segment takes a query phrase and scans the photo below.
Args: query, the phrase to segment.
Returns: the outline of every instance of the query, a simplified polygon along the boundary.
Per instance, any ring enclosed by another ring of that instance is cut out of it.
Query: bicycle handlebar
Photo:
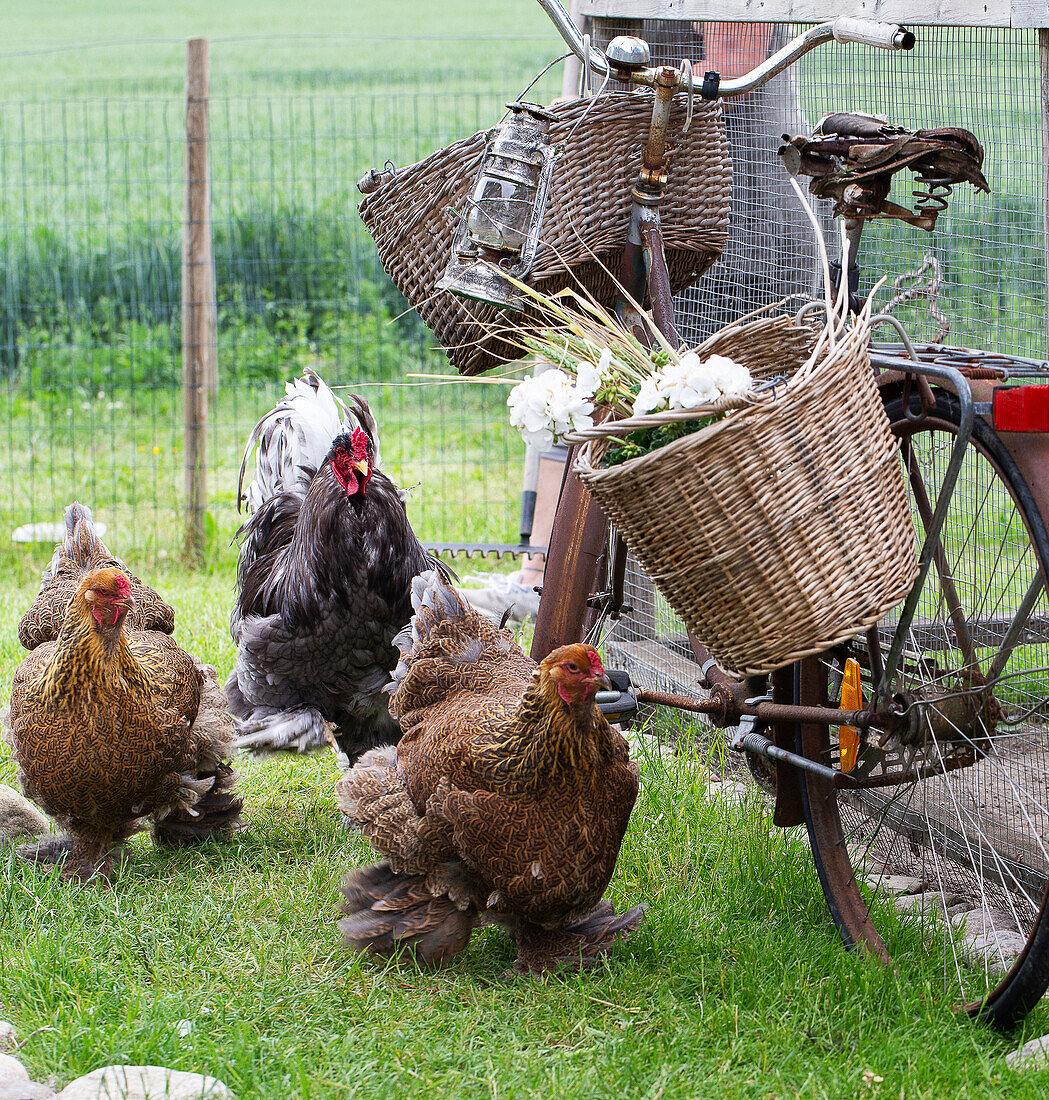
[[[883,23],[865,19],[842,16],[835,19],[831,25],[834,38],[840,42],[854,42],[884,49],[895,50],[911,50],[915,43],[915,35],[897,24]]]
[[[710,98],[727,98],[748,93],[762,86],[815,47],[827,41],[854,42],[889,50],[911,50],[916,42],[914,34],[900,25],[843,16],[813,27],[796,37],[754,69],[738,78],[715,82]],[[560,0],[538,0],[570,48],[582,61],[586,62],[586,49],[582,35]],[[609,62],[600,50],[590,46],[590,64],[593,70],[603,76],[611,72]]]

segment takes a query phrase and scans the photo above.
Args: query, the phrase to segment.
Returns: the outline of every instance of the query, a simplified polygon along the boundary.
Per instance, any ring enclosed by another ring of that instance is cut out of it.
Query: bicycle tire
[[[950,772],[859,794],[834,788],[825,778],[801,772],[802,803],[816,868],[832,917],[847,946],[862,948],[899,968],[913,965],[928,975],[928,963],[915,955],[916,934],[929,953],[941,959],[944,984],[957,1008],[1004,1031],[1020,1021],[1049,988],[1049,847],[1045,789],[1049,766],[1046,706],[1049,644],[1037,634],[1048,622],[1045,584],[994,689],[995,704],[973,703],[967,664],[989,669],[1007,622],[1040,577],[1049,576],[1049,539],[1033,495],[1005,447],[984,420],[977,418],[942,536],[946,569],[937,561],[927,578],[911,630],[900,677],[901,687],[919,700],[940,693],[936,706],[918,706],[912,744],[901,747],[901,758],[942,768],[952,756],[975,761]],[[954,396],[938,390],[931,414],[916,424],[907,418],[902,398],[890,395],[884,406],[899,440],[917,529],[921,531],[918,495],[924,490],[932,500],[960,419]],[[832,701],[841,651],[805,661],[795,668],[795,702],[820,705]],[[816,724],[796,727],[799,752],[840,767],[836,730]],[[885,888],[885,875],[897,873],[918,881],[925,902],[942,901],[943,916],[918,903],[907,918]],[[859,655],[869,701],[876,648],[890,638],[899,613],[893,612],[851,649]],[[965,629],[951,615],[951,604],[965,613]],[[953,685],[963,703],[951,705],[945,697]],[[921,411],[917,393],[911,397],[911,415]],[[950,898],[960,897],[959,910],[950,916]],[[881,752],[868,742],[862,753]],[[961,906],[977,903],[963,918]]]

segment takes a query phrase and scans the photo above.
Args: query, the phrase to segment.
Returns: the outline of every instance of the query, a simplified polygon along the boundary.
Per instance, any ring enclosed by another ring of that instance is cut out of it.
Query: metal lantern
[[[490,134],[477,178],[456,233],[452,257],[438,286],[461,296],[512,309],[520,309],[517,290],[506,276],[523,280],[535,261],[556,151],[546,140],[554,116],[533,103],[515,102],[507,105],[510,113]]]

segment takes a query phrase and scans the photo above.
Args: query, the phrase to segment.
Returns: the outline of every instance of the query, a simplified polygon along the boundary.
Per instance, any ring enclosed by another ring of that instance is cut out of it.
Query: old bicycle
[[[830,910],[846,942],[887,960],[913,930],[881,888],[887,873],[910,876],[922,889],[925,905],[913,914],[927,948],[941,961],[944,983],[969,1012],[1006,1027],[1027,1013],[1049,985],[1046,902],[1047,847],[1046,646],[1044,575],[1047,563],[1049,389],[1045,363],[939,346],[912,348],[905,342],[871,350],[881,402],[894,436],[918,539],[919,576],[901,606],[858,636],[761,677],[737,677],[722,671],[698,636],[687,639],[709,694],[638,693],[641,700],[702,714],[733,731],[732,746],[775,767],[777,825],[805,824]],[[694,87],[692,67],[649,66],[642,44],[620,41],[601,54],[582,40],[557,3],[542,0],[573,50],[597,77],[613,71],[622,82],[652,90],[643,108],[651,117],[640,169],[635,168],[629,218],[589,232],[615,232],[624,257],[618,280],[672,338],[674,281],[660,199],[673,175],[665,157],[668,129],[689,97],[727,97],[754,89],[814,45],[835,37],[902,49],[913,41],[902,28],[847,22],[816,27],[736,82],[708,74]],[[573,474],[564,485],[551,543],[532,656],[624,615],[625,549]],[[982,920],[986,929],[981,949],[961,933]],[[966,917],[956,929],[951,910],[964,904]]]

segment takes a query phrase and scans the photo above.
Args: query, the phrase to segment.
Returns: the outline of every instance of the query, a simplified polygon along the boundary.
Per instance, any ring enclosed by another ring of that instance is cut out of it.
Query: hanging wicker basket
[[[449,261],[459,212],[466,204],[489,136],[482,131],[399,171],[360,204],[360,215],[375,240],[380,261],[398,288],[420,315],[461,374],[473,375],[521,357],[520,332],[539,321],[534,309],[519,315],[435,289]],[[555,166],[541,240],[528,283],[547,296],[572,286],[611,308],[618,292],[610,272],[618,273],[631,203],[631,189],[641,163],[641,152],[652,115],[651,93],[611,92],[594,101],[579,99],[553,104],[549,141],[564,148]],[[661,207],[661,221],[673,293],[688,287],[718,258],[726,240],[731,192],[731,170],[720,105],[697,99],[688,133],[682,132],[686,114],[685,97],[679,95],[672,106],[670,129],[675,147],[673,169]]]
[[[575,468],[673,609],[727,670],[749,675],[765,673],[862,633],[905,597],[917,573],[915,537],[898,453],[869,362],[867,325],[861,317],[830,346],[825,336],[813,346],[815,334],[780,316],[723,329],[698,349],[703,357],[716,352],[745,363],[755,378],[786,377],[784,385],[747,398],[723,398],[709,408],[608,422],[567,438],[581,444]],[[640,428],[727,411],[723,419],[650,453],[605,469],[599,463],[611,440]]]

